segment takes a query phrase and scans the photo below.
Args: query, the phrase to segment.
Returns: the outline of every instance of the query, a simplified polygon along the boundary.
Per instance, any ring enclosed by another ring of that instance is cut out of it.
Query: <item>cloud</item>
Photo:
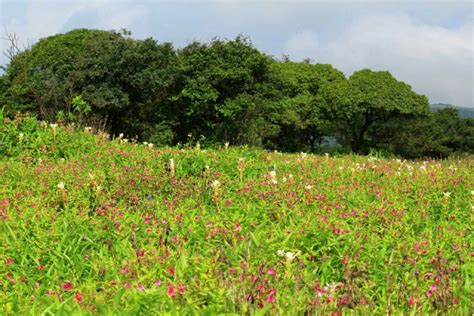
[[[321,40],[316,32],[311,30],[305,30],[288,39],[285,44],[285,51],[293,58],[300,59],[309,57],[317,62],[332,64],[349,75],[356,70],[364,68],[370,68],[376,70],[388,70],[400,80],[407,82],[418,92],[427,95],[431,102],[445,102],[461,106],[474,107],[473,98],[473,57],[474,53],[473,40],[473,22],[468,22],[460,27],[453,29],[416,22],[407,15],[374,15],[361,17],[348,24],[343,32],[329,39]]]
[[[148,18],[149,11],[143,4],[130,2],[107,0],[81,1],[49,1],[35,0],[30,2],[10,2],[2,3],[2,8],[4,12],[1,14],[2,20],[6,21],[2,26],[10,33],[15,33],[23,44],[27,42],[33,43],[41,38],[70,30],[69,26],[88,28],[116,29],[125,28],[130,28],[134,25]],[[89,14],[93,19],[84,17]],[[80,19],[75,19],[75,17],[80,17]]]

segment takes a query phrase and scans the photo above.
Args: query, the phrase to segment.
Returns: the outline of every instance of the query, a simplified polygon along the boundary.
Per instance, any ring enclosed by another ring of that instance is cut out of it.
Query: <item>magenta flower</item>
[[[69,282],[65,282],[64,284],[63,282],[62,288],[63,286],[63,290],[68,291],[72,289],[73,289],[73,284]]]
[[[169,297],[173,298],[176,294],[175,287],[173,285],[169,284],[167,287],[167,290]]]

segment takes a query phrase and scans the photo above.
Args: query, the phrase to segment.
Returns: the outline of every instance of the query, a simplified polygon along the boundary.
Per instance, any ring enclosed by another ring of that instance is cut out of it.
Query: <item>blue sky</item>
[[[285,53],[295,60],[310,58],[315,62],[330,63],[348,75],[359,69],[388,70],[399,79],[409,83],[417,92],[427,95],[432,103],[443,102],[468,107],[474,107],[473,75],[474,71],[473,60],[474,47],[473,30],[473,4],[469,1],[442,0],[438,1],[377,0],[329,1],[255,1],[235,0],[207,1],[91,0],[87,1],[69,0],[43,1],[39,0],[21,1],[0,0],[0,25],[10,32],[15,32],[21,41],[33,43],[40,38],[76,28],[129,29],[136,38],[152,37],[161,42],[170,40],[179,48],[194,40],[207,41],[215,37],[232,39],[239,34],[249,35],[255,46],[266,53],[280,58]],[[8,60],[2,55],[0,63],[5,64]],[[2,51],[6,43],[2,41]]]

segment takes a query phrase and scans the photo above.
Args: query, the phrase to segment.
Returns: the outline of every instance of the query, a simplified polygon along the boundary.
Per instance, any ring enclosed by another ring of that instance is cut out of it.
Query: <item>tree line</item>
[[[314,63],[309,61],[295,62],[286,57],[279,60],[257,50],[247,37],[239,36],[232,40],[215,39],[206,43],[194,42],[178,50],[170,43],[161,43],[151,38],[141,40],[133,39],[128,31],[77,30],[44,38],[31,47],[13,54],[0,79],[0,105],[8,115],[14,116],[18,112],[30,112],[42,120],[75,120],[85,125],[103,128],[116,135],[120,133],[159,145],[172,145],[197,140],[208,144],[228,142],[233,145],[250,145],[285,151],[306,151],[317,152],[326,138],[330,135],[338,141],[340,148],[363,154],[376,150],[411,158],[428,156],[441,158],[453,153],[474,152],[474,120],[459,118],[456,110],[448,109],[431,112],[427,98],[414,92],[409,85],[396,79],[387,71],[360,70],[347,77],[331,65]]]

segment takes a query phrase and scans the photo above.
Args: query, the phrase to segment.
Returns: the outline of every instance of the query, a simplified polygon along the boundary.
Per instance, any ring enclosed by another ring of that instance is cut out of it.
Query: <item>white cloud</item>
[[[406,15],[377,15],[358,18],[336,37],[322,42],[313,31],[307,30],[295,35],[286,42],[285,46],[286,52],[293,58],[300,59],[308,57],[318,62],[332,64],[349,75],[356,70],[364,68],[370,68],[376,70],[388,70],[399,79],[411,84],[415,91],[426,94],[432,102],[445,102],[463,106],[474,107],[473,100],[473,56],[474,52],[473,41],[473,22],[467,23],[456,29],[450,29],[416,22]]]
[[[110,0],[78,1],[55,1],[35,0],[28,4],[24,12],[16,12],[19,8],[12,13],[2,13],[1,18],[6,22],[1,25],[10,33],[15,33],[23,44],[27,42],[34,43],[40,38],[56,34],[63,31],[66,24],[75,15],[88,12],[97,14],[98,20],[92,25],[84,25],[80,27],[110,29],[129,28],[136,23],[148,17],[149,11],[142,4],[122,2]],[[21,7],[21,2],[17,4]],[[7,44],[2,41],[2,45]]]

